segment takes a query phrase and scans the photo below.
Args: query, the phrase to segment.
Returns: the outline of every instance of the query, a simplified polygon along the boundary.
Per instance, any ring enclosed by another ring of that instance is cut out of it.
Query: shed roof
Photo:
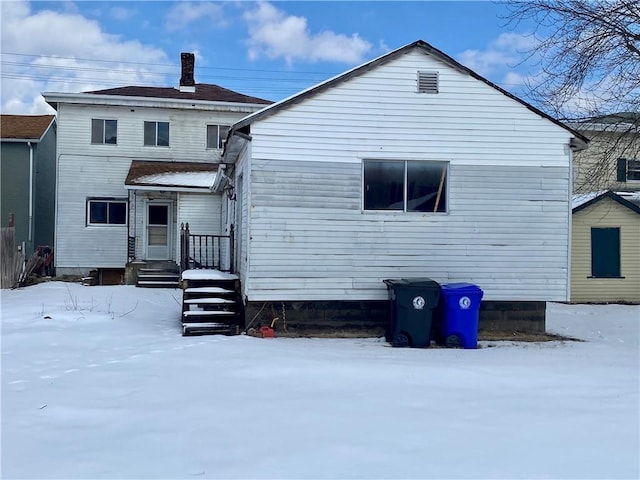
[[[274,102],[268,100],[246,95],[212,84],[197,83],[195,86],[195,92],[181,91],[177,88],[165,87],[133,86],[129,86],[84,92],[90,94],[135,97],[142,97],[185,100],[197,100],[219,102],[258,104],[268,105]]]
[[[418,40],[381,56],[289,97],[275,103],[245,117],[232,126],[230,136],[237,130],[276,113],[281,110],[326,90],[349,79],[362,74],[403,55],[415,49],[419,50],[436,58],[455,69],[483,82],[521,104],[528,109],[570,132],[579,142],[583,142],[582,148],[589,143],[589,139],[580,133],[507,91],[458,62],[451,57],[422,40]]]
[[[149,161],[133,160],[124,184],[132,189],[143,189],[151,187],[155,189],[195,189],[210,190],[218,168],[218,164],[187,162]]]
[[[640,192],[615,192],[608,190],[601,190],[603,191],[592,192],[581,194],[573,195],[572,208],[573,214],[588,207],[604,199],[608,198],[630,209],[636,213],[640,214]]]
[[[1,139],[21,140],[35,142],[40,141],[55,119],[55,115],[18,115],[0,114],[0,135]]]

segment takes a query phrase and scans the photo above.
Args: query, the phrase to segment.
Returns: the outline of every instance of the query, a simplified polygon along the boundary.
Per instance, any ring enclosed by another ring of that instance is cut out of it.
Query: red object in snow
[[[274,331],[271,327],[265,326],[263,326],[259,328],[259,332],[261,333],[263,339],[264,338],[273,338],[274,336]]]

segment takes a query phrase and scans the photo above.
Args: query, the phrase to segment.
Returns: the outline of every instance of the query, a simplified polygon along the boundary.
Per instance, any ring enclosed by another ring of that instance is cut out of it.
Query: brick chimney
[[[180,92],[195,92],[194,68],[195,62],[195,55],[192,53],[181,52],[181,65],[182,67],[180,83]]]

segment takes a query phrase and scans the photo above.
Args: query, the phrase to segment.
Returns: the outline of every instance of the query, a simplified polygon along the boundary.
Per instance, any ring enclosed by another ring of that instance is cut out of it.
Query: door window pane
[[[148,244],[151,246],[166,246],[168,238],[168,228],[164,226],[148,226]]]
[[[151,225],[168,225],[168,207],[165,205],[148,205],[148,223]]]

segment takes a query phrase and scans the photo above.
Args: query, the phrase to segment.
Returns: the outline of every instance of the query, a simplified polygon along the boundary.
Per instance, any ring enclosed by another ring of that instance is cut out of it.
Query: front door
[[[150,202],[147,205],[146,239],[147,260],[169,260],[172,258],[171,253],[171,237],[172,239],[171,227],[172,211],[170,203]]]

